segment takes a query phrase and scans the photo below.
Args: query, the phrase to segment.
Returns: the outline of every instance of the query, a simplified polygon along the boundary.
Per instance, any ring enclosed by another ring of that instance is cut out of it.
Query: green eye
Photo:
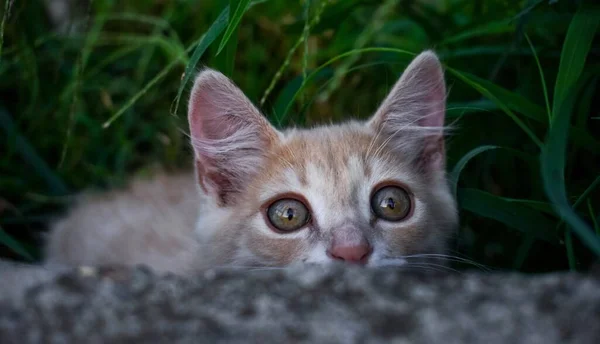
[[[377,191],[372,197],[371,202],[371,207],[375,215],[378,217],[388,221],[400,221],[407,217],[411,209],[411,199],[407,191],[400,187],[396,186],[385,186]]]
[[[309,221],[310,217],[307,207],[301,202],[295,199],[280,199],[269,206],[267,212],[268,218],[273,227],[282,232],[289,232],[297,230],[304,226]]]

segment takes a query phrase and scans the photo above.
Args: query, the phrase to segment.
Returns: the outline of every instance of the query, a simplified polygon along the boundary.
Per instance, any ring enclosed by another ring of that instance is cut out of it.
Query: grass
[[[219,69],[234,79],[276,126],[307,125],[370,116],[415,53],[434,47],[445,66],[449,90],[447,119],[459,128],[448,140],[448,171],[461,211],[461,225],[453,251],[493,268],[533,272],[586,269],[600,257],[600,123],[599,116],[600,43],[597,32],[600,13],[593,1],[515,1],[447,0],[435,1],[307,0],[298,2],[241,0],[189,2],[119,2],[104,0],[73,6],[69,34],[57,33],[41,1],[7,2],[2,6],[0,44],[0,257],[33,261],[40,258],[39,246],[48,222],[66,210],[68,195],[89,187],[114,187],[124,184],[128,177],[159,165],[170,171],[189,166],[190,154],[186,138],[185,103],[194,72],[204,65]]]

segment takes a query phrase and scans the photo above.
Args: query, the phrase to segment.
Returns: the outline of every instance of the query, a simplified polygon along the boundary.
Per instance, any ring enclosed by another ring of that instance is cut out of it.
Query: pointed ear
[[[383,140],[387,140],[393,149],[399,150],[403,155],[414,160],[424,171],[443,171],[445,167],[445,152],[443,136],[444,132],[445,103],[446,91],[442,68],[438,57],[431,51],[426,51],[417,56],[410,64],[400,78],[368,124],[374,128]]]
[[[223,74],[206,68],[196,78],[191,94],[188,107],[188,119],[190,127],[191,141],[194,151],[198,181],[205,192],[215,197],[221,206],[235,203],[235,194],[241,191],[258,172],[268,149],[280,138],[278,133],[244,94]]]

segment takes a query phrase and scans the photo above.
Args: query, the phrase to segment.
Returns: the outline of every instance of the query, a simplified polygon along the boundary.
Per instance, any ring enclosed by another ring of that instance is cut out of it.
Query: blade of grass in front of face
[[[7,233],[0,226],[0,244],[4,245],[17,254],[22,257],[30,261],[34,261],[33,255],[27,251],[28,250],[15,239]]]
[[[178,110],[179,103],[184,89],[194,73],[193,72],[198,62],[206,50],[223,31],[227,24],[229,16],[229,6],[227,6],[220,14],[217,18],[211,25],[208,30],[200,39],[189,61],[186,66],[182,80],[178,89],[174,104],[174,108],[172,109],[171,114],[176,115]]]
[[[233,14],[229,16],[229,23],[221,41],[218,48],[216,55],[219,55],[233,34],[237,32],[237,28],[251,0],[229,0],[229,6],[230,12],[235,8]]]
[[[456,198],[457,187],[461,172],[468,162],[473,158],[483,152],[490,150],[500,148],[497,146],[485,145],[477,147],[470,151],[461,158],[456,164],[453,168],[449,176],[449,180],[451,184],[451,191],[455,198]]]
[[[600,257],[600,240],[587,225],[575,212],[568,202],[564,177],[566,161],[566,150],[568,142],[568,129],[578,89],[574,86],[578,81],[586,59],[595,32],[598,27],[597,15],[597,11],[592,11],[581,7],[573,18],[569,27],[563,46],[555,90],[553,108],[552,124],[541,155],[541,172],[545,192],[557,212],[578,236],[582,242],[596,255]]]
[[[532,235],[539,239],[552,243],[556,243],[557,239],[554,233],[554,223],[539,212],[531,208],[527,208],[507,201],[502,198],[481,190],[466,188],[462,188],[458,190],[458,203],[462,209],[469,211],[482,217],[498,221],[509,227],[520,231],[526,234]]]
[[[549,98],[545,79],[543,70],[541,65],[536,51],[528,35],[526,33],[524,36],[527,41],[529,45],[535,60],[540,76],[546,107],[548,118],[548,122],[551,123],[552,117]]]
[[[23,136],[18,131],[10,116],[4,108],[0,108],[0,126],[4,131],[5,137],[10,138],[24,161],[32,167],[40,177],[44,180],[52,194],[58,196],[65,195],[69,193],[68,189],[62,181],[52,170]]]

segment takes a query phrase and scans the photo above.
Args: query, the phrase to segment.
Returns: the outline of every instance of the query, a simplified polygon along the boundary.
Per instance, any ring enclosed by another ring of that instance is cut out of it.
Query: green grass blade
[[[276,99],[271,116],[274,121],[281,123],[282,118],[280,116],[284,111],[286,107],[294,96],[302,86],[305,79],[302,75],[290,80],[287,85],[282,89]],[[333,75],[333,69],[323,69],[315,75],[313,80],[320,80]]]
[[[541,123],[546,123],[546,116],[542,107],[532,102],[528,99],[521,95],[497,85],[487,80],[472,74],[447,67],[446,70],[460,79],[472,87],[475,85],[482,88],[493,95],[497,100],[493,102],[498,106],[498,102],[509,108],[510,110],[520,112],[523,116]]]
[[[134,104],[146,93],[168,74],[174,67],[178,64],[179,60],[174,60],[161,71],[152,79],[138,92],[132,97],[112,116],[108,120],[103,123],[102,128],[106,129],[117,119]]]
[[[546,105],[546,109],[549,123],[551,122],[552,115],[549,98],[544,73],[536,51],[528,35],[525,33],[525,37],[530,47],[536,63],[540,76],[545,101]]]
[[[229,6],[227,6],[220,14],[217,18],[211,25],[208,30],[200,39],[185,69],[183,78],[179,87],[175,101],[174,109],[172,110],[172,114],[176,114],[183,91],[194,73],[193,72],[199,60],[207,49],[222,32],[225,28],[229,17]]]
[[[58,176],[51,169],[41,157],[37,154],[35,150],[28,142],[18,131],[9,114],[2,108],[0,108],[0,126],[4,131],[6,138],[12,140],[23,160],[29,164],[45,182],[53,195],[61,196],[69,193],[68,189]]]
[[[514,32],[515,28],[514,23],[507,19],[502,20],[493,22],[484,24],[484,25],[469,29],[447,38],[442,41],[439,45],[441,46],[458,43],[471,38],[504,33]]]
[[[526,98],[516,93],[501,87],[489,81],[468,73],[460,71],[447,67],[446,70],[477,90],[489,99],[493,101],[496,105],[504,111],[507,108],[502,108],[502,103],[510,110],[521,113],[523,116],[541,123],[547,123],[547,115],[542,107],[532,102]],[[591,152],[595,152],[600,149],[600,143],[585,130],[571,126],[569,130],[574,142],[579,146]],[[494,97],[489,97],[485,94],[490,94]]]
[[[63,147],[61,151],[61,156],[57,166],[59,170],[63,167],[72,138],[76,122],[77,112],[79,106],[82,86],[82,77],[90,55],[94,46],[98,40],[103,26],[105,22],[105,17],[103,12],[102,14],[98,16],[92,28],[87,32],[84,44],[76,60],[73,72],[72,83],[72,90],[69,109],[69,114]],[[87,27],[87,22],[85,26]]]
[[[461,208],[483,217],[498,221],[509,227],[534,236],[539,239],[553,243],[557,243],[557,239],[554,235],[554,227],[553,222],[536,210],[517,204],[507,201],[502,198],[480,190],[474,189],[462,188],[458,190],[458,202]]]
[[[451,190],[455,197],[457,196],[457,187],[461,172],[468,162],[473,158],[483,152],[490,150],[499,148],[498,146],[484,145],[485,146],[480,146],[470,151],[461,158],[456,164],[453,168],[450,174],[449,178],[451,185]]]
[[[547,202],[525,199],[518,199],[505,197],[501,197],[502,199],[512,203],[526,205],[524,206],[530,207],[551,216],[557,216],[553,209],[551,204]]]
[[[595,214],[593,209],[592,204],[590,199],[588,199],[587,203],[590,216],[593,225],[597,236],[600,237],[600,226],[597,220],[596,219]]]
[[[565,176],[566,154],[568,139],[568,129],[578,89],[576,85],[583,69],[594,35],[598,27],[598,11],[587,9],[582,7],[575,15],[570,23],[563,47],[555,89],[553,108],[552,125],[541,155],[541,173],[545,191],[555,210],[569,226],[569,227],[592,252],[600,257],[600,240],[589,227],[575,212],[568,202],[565,183]]]
[[[2,21],[0,25],[0,61],[1,63],[2,54],[2,50],[4,41],[4,37],[5,25],[7,20],[10,15],[10,11],[14,0],[5,0],[5,3],[3,16]]]
[[[301,87],[297,89],[293,96],[290,99],[281,116],[282,121],[286,117],[293,104],[293,103],[298,96],[304,89],[308,83],[310,81],[323,69],[332,64],[346,57],[364,53],[373,52],[382,52],[393,53],[401,55],[405,55],[409,57],[413,57],[416,55],[415,53],[400,49],[380,47],[368,47],[370,48],[354,49],[335,56],[319,66],[308,75]]]
[[[318,24],[325,9],[329,2],[330,1],[322,1],[321,4],[317,10],[315,16],[310,21],[307,27],[303,28],[303,32],[288,52],[283,62],[273,77],[260,100],[259,105],[263,106],[265,102],[275,87],[276,83],[280,80],[286,68],[289,66],[293,56],[296,51],[307,38],[311,28]],[[309,77],[303,73],[303,80],[301,88],[303,88]],[[281,113],[281,119],[286,118],[287,110]],[[308,16],[308,10],[306,14]]]
[[[561,102],[561,109],[554,112],[553,119],[553,124],[541,154],[541,173],[545,191],[555,210],[570,227],[579,237],[583,243],[591,249],[596,255],[600,256],[600,239],[596,237],[589,227],[575,212],[569,204],[566,192],[564,174],[566,159],[566,150],[568,134],[568,126],[575,96],[575,90],[571,89],[569,96]]]
[[[559,69],[555,85],[553,107],[554,112],[558,111],[568,95],[569,90],[574,87],[580,76],[585,64],[586,58],[596,31],[600,22],[600,10],[597,8],[591,8],[581,7],[574,16],[569,26],[561,54]]]
[[[513,269],[517,270],[521,269],[525,261],[529,255],[530,250],[536,240],[533,235],[526,234],[524,238],[519,246],[515,255],[515,258],[513,262]]]
[[[225,32],[221,41],[216,55],[219,55],[222,50],[226,45],[233,33],[237,32],[237,28],[240,22],[243,15],[248,7],[250,0],[230,0],[229,8],[231,9],[233,4],[235,4],[236,8],[232,16],[230,16],[229,24]]]
[[[567,225],[565,232],[565,243],[570,269],[575,272],[576,262],[573,244],[571,231]],[[600,185],[600,176],[598,176],[584,191],[576,200],[573,205],[573,209],[576,209],[581,203],[587,199],[587,198],[596,186]],[[562,220],[557,226],[557,231],[565,224]],[[596,233],[598,233],[597,229],[595,226]],[[591,220],[594,220],[593,216]]]
[[[15,239],[7,233],[0,226],[0,243],[19,255],[20,256],[30,261],[34,261],[33,255],[28,252],[28,250]]]
[[[542,143],[539,139],[511,109],[504,101],[505,100],[500,98],[485,84],[492,84],[488,82],[486,83],[476,80],[479,78],[475,78],[467,73],[460,72],[457,70],[450,68],[445,69],[479,92],[484,96],[490,99],[514,121],[530,138],[538,147],[542,148]],[[512,97],[516,94],[511,94],[511,101],[523,102],[525,106],[526,102],[522,101],[523,97]],[[524,110],[523,114],[527,114],[532,115],[532,113],[526,112]]]
[[[376,9],[370,21],[355,39],[353,45],[353,49],[360,49],[365,47],[380,32],[388,16],[394,12],[394,8],[398,5],[398,0],[386,0],[380,2],[380,5]],[[329,83],[325,91],[321,93],[320,98],[323,101],[329,98],[332,93],[341,86],[344,77],[348,71],[358,60],[360,56],[358,55],[352,55],[346,59],[335,69],[333,78]]]
[[[213,61],[214,67],[222,73],[230,78],[233,78],[233,74],[238,41],[238,36],[239,26],[237,26],[232,34],[230,38],[227,42],[224,49],[224,53],[218,58]],[[230,0],[229,8],[237,8],[238,0]]]
[[[596,187],[600,185],[600,175],[598,175],[590,185],[584,191],[577,199],[574,203],[573,207],[576,208],[584,201],[586,200],[591,193]]]

